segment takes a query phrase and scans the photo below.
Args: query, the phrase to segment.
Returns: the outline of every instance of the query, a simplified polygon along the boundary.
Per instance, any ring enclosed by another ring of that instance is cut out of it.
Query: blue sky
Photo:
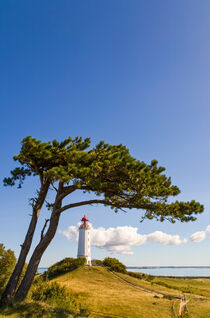
[[[147,234],[159,231],[173,235],[179,235],[181,239],[187,238],[187,243],[174,246],[148,242],[144,245],[132,247],[133,255],[110,254],[107,249],[92,247],[93,258],[102,258],[108,255],[115,256],[128,265],[209,265],[210,234],[200,243],[191,242],[189,238],[195,232],[205,230],[210,223],[209,215],[210,205],[209,191],[210,175],[209,163],[210,153],[210,89],[210,36],[209,1],[182,0],[170,1],[166,0],[132,1],[117,0],[87,1],[52,0],[38,1],[9,0],[0,2],[0,96],[1,114],[0,118],[1,154],[0,179],[7,175],[15,165],[11,157],[20,150],[20,140],[27,135],[31,135],[42,140],[63,139],[69,136],[91,137],[93,145],[100,140],[115,144],[123,143],[129,148],[132,155],[148,163],[155,158],[166,168],[167,175],[172,177],[172,182],[181,188],[180,200],[197,200],[205,205],[205,212],[193,223],[171,225],[166,222],[162,224],[152,221],[139,222],[141,213],[137,211],[115,214],[107,208],[100,206],[81,208],[65,212],[59,224],[59,231],[66,230],[69,225],[76,225],[85,211],[95,228],[102,227],[107,228],[121,226],[137,227],[140,234]],[[30,209],[27,199],[33,196],[37,185],[28,179],[22,190],[1,187],[0,230],[0,241],[18,254],[29,220]],[[58,260],[68,256],[76,256],[77,244],[58,233],[43,257],[41,265],[47,266]],[[43,221],[48,212],[43,210],[38,229],[42,228]],[[40,238],[37,230],[34,244]]]

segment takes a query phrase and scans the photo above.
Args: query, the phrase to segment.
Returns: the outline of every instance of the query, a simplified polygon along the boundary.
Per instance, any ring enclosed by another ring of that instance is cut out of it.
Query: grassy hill
[[[188,305],[189,315],[185,317],[196,318],[210,318],[210,279],[206,278],[181,278],[147,277],[140,279],[125,274],[112,272],[108,271],[106,267],[95,266],[89,267],[85,266],[77,269],[54,278],[50,282],[56,282],[61,286],[65,286],[70,292],[73,297],[85,307],[89,309],[89,318],[111,317],[132,318],[175,318],[178,311],[180,299],[184,292],[186,296],[190,301]],[[74,317],[82,317],[79,315],[73,315],[59,312],[59,307],[55,311],[48,305],[40,303],[29,302],[22,305],[22,310],[20,307],[12,310],[4,311],[0,311],[0,318],[5,317],[11,318],[24,317],[61,317],[65,318]],[[45,313],[39,314],[41,309],[45,307]],[[36,309],[38,314],[32,314]]]
[[[99,314],[103,314],[107,317],[121,317],[144,318],[166,318],[173,317],[173,306],[177,312],[178,302],[177,297],[181,297],[186,288],[190,294],[191,299],[188,306],[190,317],[199,318],[210,317],[210,279],[190,279],[168,278],[155,278],[151,280],[139,279],[131,277],[125,274],[115,273],[115,276],[105,268],[95,266],[93,267],[84,267],[56,278],[55,281],[59,282],[59,284],[64,285],[74,293],[77,293],[80,301],[88,307],[91,312],[90,317],[100,317]],[[202,297],[209,297],[209,300]]]

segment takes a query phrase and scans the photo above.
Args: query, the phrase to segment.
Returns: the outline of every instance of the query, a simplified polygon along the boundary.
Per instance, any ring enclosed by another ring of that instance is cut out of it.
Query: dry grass
[[[168,286],[168,288],[176,289],[183,293],[191,293],[199,295],[206,297],[210,297],[210,278],[180,278],[160,277],[155,277],[153,281],[153,283],[158,284],[163,284],[167,286]]]
[[[74,293],[78,293],[81,302],[91,310],[89,311],[95,311],[104,313],[117,315],[121,317],[146,318],[152,317],[167,318],[171,316],[171,301],[163,298],[156,298],[151,294],[136,289],[131,286],[127,285],[116,278],[104,268],[100,267],[86,267],[64,275],[55,279],[56,281],[70,289]]]
[[[210,317],[210,301],[208,300],[199,300],[193,299],[189,301],[188,308],[190,316],[190,317],[201,318],[206,318]]]
[[[155,298],[152,294],[136,289],[120,280],[115,277],[104,268],[100,267],[85,267],[57,278],[56,281],[66,286],[74,293],[78,293],[81,302],[85,304],[90,310],[110,314],[109,318],[113,314],[120,317],[137,318],[167,318],[172,317],[171,310],[174,299],[170,300],[163,298]],[[210,300],[203,300],[193,295],[193,292],[198,295],[210,297],[210,279],[206,278],[198,278],[194,279],[182,278],[163,278],[156,277],[150,281],[136,279],[127,275],[118,273],[119,276],[138,286],[157,292],[176,297],[181,297],[184,290],[192,292],[191,299],[188,305],[189,312],[191,318],[210,318]],[[179,307],[179,301],[176,301],[176,306]],[[93,315],[90,317],[97,317],[97,315]]]
[[[4,317],[13,318],[73,318],[74,316],[69,313],[69,312],[60,308],[55,308],[45,303],[32,301],[28,300],[28,301],[17,303],[9,307],[1,308],[0,311],[0,318]]]
[[[190,291],[192,294],[187,294],[187,298],[191,298],[188,304],[189,318],[210,318],[210,301],[201,297],[210,297],[210,279],[204,278],[195,278],[197,279],[183,278],[155,277],[150,281],[134,278],[127,275],[118,273],[120,277],[140,287],[164,294],[167,296],[172,296],[171,300],[164,297],[156,297],[152,294],[133,287],[114,276],[104,268],[96,267],[84,267],[58,277],[54,281],[66,286],[77,298],[82,305],[90,310],[90,318],[110,317],[133,318],[168,318],[173,317],[171,309],[173,304],[177,313],[180,301],[175,298],[180,297],[184,291]],[[49,309],[47,315],[31,315],[32,311],[37,310],[42,310],[42,307],[38,308],[36,304],[25,305],[24,310],[18,312],[10,309],[7,313],[0,310],[0,318],[6,317],[10,318],[27,317],[66,317],[70,318],[72,315],[63,315],[53,311],[53,308]]]
[[[148,281],[144,279],[138,279],[124,274],[118,273],[116,274],[129,282],[130,282],[140,287],[145,288],[152,291],[162,293],[166,295],[171,295],[175,297],[179,297],[179,299],[182,295],[182,293],[180,291],[173,288],[168,288],[164,286],[160,285],[154,283],[155,279],[150,281]]]

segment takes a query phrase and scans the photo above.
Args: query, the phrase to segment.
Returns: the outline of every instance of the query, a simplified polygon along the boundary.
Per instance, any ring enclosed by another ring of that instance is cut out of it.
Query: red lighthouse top
[[[85,214],[81,221],[86,221],[84,222],[88,221],[87,216],[86,218]]]
[[[84,215],[84,217],[80,220],[83,222],[80,226],[79,229],[90,229],[90,225],[87,223],[88,221],[87,217]]]

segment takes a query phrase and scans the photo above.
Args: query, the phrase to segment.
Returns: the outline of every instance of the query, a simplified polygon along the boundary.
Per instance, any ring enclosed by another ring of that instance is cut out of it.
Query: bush
[[[148,275],[143,273],[132,272],[128,271],[130,272],[127,272],[129,276],[139,279],[148,279]]]
[[[0,244],[0,293],[2,292],[6,284],[14,269],[16,263],[16,259],[15,255],[13,251],[9,249],[10,250],[5,250],[5,248],[3,244]]]
[[[91,262],[93,266],[102,266],[103,265],[103,261],[101,260],[95,259],[94,258]]]
[[[69,310],[72,312],[77,312],[80,308],[80,306],[75,296],[70,293],[66,288],[59,285],[58,283],[54,282],[41,282],[39,281],[33,285],[31,293],[31,299],[35,301],[39,301],[44,302],[54,307],[56,307],[64,309]]]
[[[19,303],[14,303],[9,306],[0,309],[0,317],[5,317],[9,316],[9,317],[30,318],[47,318],[58,317],[57,311],[58,311],[51,307],[46,305],[46,304],[35,302],[17,302]],[[67,316],[65,310],[63,310],[64,314],[63,315],[62,310],[59,310],[59,315],[60,313],[59,317],[74,317],[72,316]]]
[[[170,295],[163,295],[163,298],[166,299],[171,300],[176,299],[176,296]]]
[[[64,274],[68,272],[70,272],[80,267],[85,265],[86,261],[86,259],[81,257],[79,258],[66,258],[61,261],[58,262],[53,265],[42,275],[44,279],[51,279],[56,277],[59,275]]]
[[[66,296],[66,291],[65,287],[61,287],[58,283],[54,282],[50,283],[51,282],[38,282],[34,284],[33,287],[31,294],[31,298],[36,301],[41,301],[45,302],[54,298],[65,298]]]
[[[103,265],[107,267],[111,270],[116,272],[127,273],[126,266],[118,260],[115,258],[110,258],[108,257],[104,259],[103,264]]]
[[[154,280],[154,276],[150,275],[148,275],[145,277],[145,281],[146,279],[148,282],[152,282],[150,281]]]

